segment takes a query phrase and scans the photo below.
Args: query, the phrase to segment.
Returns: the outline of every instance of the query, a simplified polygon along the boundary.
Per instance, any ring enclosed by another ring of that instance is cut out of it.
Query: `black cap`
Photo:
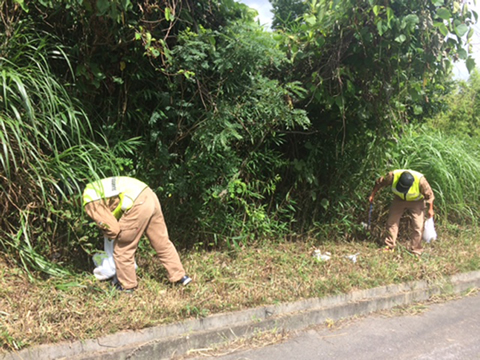
[[[405,194],[407,193],[414,182],[414,178],[412,174],[410,172],[406,171],[404,172],[403,172],[396,186],[396,190],[400,192]]]

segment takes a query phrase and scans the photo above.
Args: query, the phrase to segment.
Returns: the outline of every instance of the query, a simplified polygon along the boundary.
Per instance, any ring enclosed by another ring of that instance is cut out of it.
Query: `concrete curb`
[[[257,331],[276,329],[288,331],[295,330],[322,323],[327,319],[336,320],[369,313],[427,300],[434,295],[447,294],[457,294],[472,288],[480,288],[480,271],[476,271],[444,278],[431,283],[420,281],[397,285],[384,286],[325,298],[318,298],[283,304],[260,307],[243,311],[215,315],[204,318],[132,332],[123,332],[103,337],[98,339],[51,345],[43,345],[0,356],[0,360],[54,360],[67,359],[71,360],[168,359],[176,355],[182,355],[193,349],[207,348],[215,344],[220,344],[238,338],[249,337]]]

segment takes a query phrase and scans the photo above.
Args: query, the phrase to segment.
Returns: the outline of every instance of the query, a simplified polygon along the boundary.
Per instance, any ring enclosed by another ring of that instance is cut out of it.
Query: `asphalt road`
[[[411,310],[423,309],[421,312],[413,311],[401,316],[392,316],[393,312],[386,315],[377,314],[360,319],[344,321],[332,329],[322,326],[293,334],[284,342],[257,349],[253,349],[221,356],[215,355],[214,359],[229,360],[284,360],[353,359],[357,360],[378,359],[408,359],[437,360],[456,359],[467,360],[480,359],[480,293],[439,304],[433,304],[425,307],[412,305]],[[205,359],[205,357],[198,357],[195,359]]]

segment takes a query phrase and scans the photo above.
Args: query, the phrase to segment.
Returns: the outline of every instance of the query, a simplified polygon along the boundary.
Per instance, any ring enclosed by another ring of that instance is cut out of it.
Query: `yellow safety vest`
[[[392,189],[393,193],[400,197],[402,199],[408,201],[416,201],[421,200],[425,197],[420,193],[420,180],[424,175],[416,171],[410,170],[394,170],[394,179],[392,185]],[[414,177],[414,181],[407,194],[402,193],[396,190],[397,184],[401,176],[404,171],[408,171]]]
[[[84,206],[90,202],[102,199],[106,199],[117,196],[120,198],[120,202],[116,209],[112,213],[118,220],[124,212],[128,210],[132,207],[134,202],[144,189],[148,187],[145,183],[133,178],[119,176],[121,177],[113,177],[107,178],[90,183],[86,185],[83,195],[83,204]]]

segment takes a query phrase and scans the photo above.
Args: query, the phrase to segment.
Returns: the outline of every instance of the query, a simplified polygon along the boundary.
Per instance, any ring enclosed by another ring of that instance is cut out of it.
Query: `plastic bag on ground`
[[[349,255],[344,256],[349,259],[354,263],[358,262],[357,261],[357,258],[360,253],[355,253],[357,254]]]
[[[104,253],[96,253],[93,257],[93,261],[96,266],[93,272],[95,276],[98,280],[106,280],[112,278],[116,273],[116,269],[113,257],[114,241],[104,237]]]
[[[105,237],[104,240],[104,252],[94,254],[93,261],[96,267],[93,271],[94,275],[97,279],[102,281],[107,280],[113,278],[116,274],[116,269],[114,260],[113,256],[114,250],[114,240],[111,240]],[[135,260],[135,269],[139,268],[138,267]]]
[[[312,253],[313,257],[320,261],[328,261],[331,257],[331,253],[329,252],[324,253],[326,254],[321,254],[321,251],[317,249]]]
[[[428,243],[437,239],[437,234],[434,226],[434,222],[433,217],[426,219],[423,234],[423,240]]]

